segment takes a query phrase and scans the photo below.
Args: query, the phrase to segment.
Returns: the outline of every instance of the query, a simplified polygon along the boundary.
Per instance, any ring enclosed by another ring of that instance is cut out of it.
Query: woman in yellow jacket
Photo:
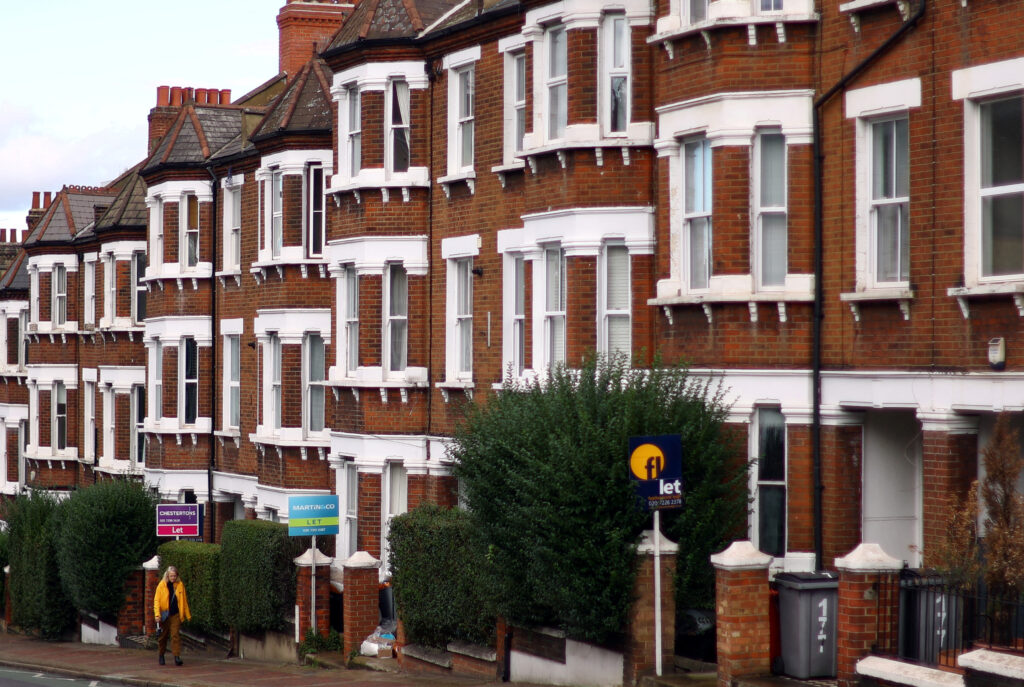
[[[179,666],[183,665],[180,647],[181,643],[179,634],[181,623],[191,619],[184,583],[179,578],[177,569],[171,565],[165,571],[163,578],[157,587],[154,599],[154,613],[157,623],[159,632],[158,647],[158,659],[160,666],[165,664],[164,654],[169,636],[171,640],[171,646],[175,664]]]

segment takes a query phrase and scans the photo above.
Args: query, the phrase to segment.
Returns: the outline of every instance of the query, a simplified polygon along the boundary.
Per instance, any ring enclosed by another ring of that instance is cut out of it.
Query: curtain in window
[[[403,371],[406,367],[407,339],[408,290],[406,269],[396,265],[392,265],[389,270],[390,358],[390,370],[395,371]]]
[[[410,153],[409,130],[410,116],[409,89],[406,81],[392,81],[392,106],[391,110],[392,126],[392,172],[406,172],[410,164]]]

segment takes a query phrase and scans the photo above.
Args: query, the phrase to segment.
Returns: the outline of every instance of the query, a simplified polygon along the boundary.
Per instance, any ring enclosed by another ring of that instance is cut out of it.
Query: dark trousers
[[[167,645],[168,637],[170,637],[172,654],[175,656],[181,656],[181,646],[180,633],[181,619],[178,613],[167,618],[161,625],[161,629],[158,641],[158,652],[160,656],[164,655]]]

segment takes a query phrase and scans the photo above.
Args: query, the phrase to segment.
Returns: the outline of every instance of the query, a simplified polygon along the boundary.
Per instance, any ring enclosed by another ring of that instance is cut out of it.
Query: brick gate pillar
[[[933,413],[917,412],[922,425],[922,513],[924,563],[929,566],[934,563],[933,557],[937,545],[945,535],[945,525],[949,508],[955,499],[962,499],[978,474],[977,418],[961,416],[954,413]]]
[[[124,604],[118,615],[117,622],[117,629],[118,635],[123,637],[144,634],[147,615],[152,621],[152,597],[146,598],[145,571],[142,567],[129,573],[125,586],[125,599]]]
[[[713,555],[709,558],[716,569],[716,619],[718,674],[718,687],[729,687],[735,677],[766,675],[770,673],[770,658],[769,587],[768,570],[772,557],[754,548],[750,541],[736,541],[723,552]]]
[[[836,662],[838,687],[855,687],[860,683],[855,669],[857,662],[874,649],[892,653],[896,650],[898,641],[899,573],[903,566],[902,561],[886,554],[878,544],[862,543],[847,556],[836,559],[836,566],[840,574],[838,593],[838,613],[836,635],[837,658]]]
[[[639,564],[634,586],[633,603],[630,609],[624,660],[623,685],[635,685],[642,675],[655,673],[656,653],[655,602],[661,605],[661,661],[663,674],[672,672],[674,653],[675,627],[675,607],[674,578],[678,545],[659,534],[659,553],[661,573],[660,599],[656,601],[654,586],[654,530],[647,530],[643,534],[638,550]]]
[[[827,506],[822,508],[823,556],[822,565],[824,569],[834,568],[834,560],[852,550],[862,541],[861,521],[863,458],[863,414],[839,411],[823,413],[821,432],[823,499]]]
[[[298,609],[299,636],[303,638],[310,627],[314,627],[317,633],[326,637],[330,628],[330,569],[333,559],[326,556],[317,549],[311,548],[294,560],[298,570],[296,589],[296,602]],[[313,610],[311,606],[313,599],[312,585],[315,585],[315,616],[311,617]],[[313,571],[314,563],[316,575],[313,581]]]
[[[365,551],[357,551],[344,562],[344,580],[343,603],[344,625],[344,652],[347,656],[358,650],[364,639],[373,633],[380,621],[379,596],[379,570],[382,562]]]
[[[160,576],[159,572],[160,562],[159,556],[155,556],[143,564],[144,578],[144,614],[145,618],[144,633],[148,635],[153,635],[156,631],[156,622],[154,616],[153,603],[157,587],[160,581]]]

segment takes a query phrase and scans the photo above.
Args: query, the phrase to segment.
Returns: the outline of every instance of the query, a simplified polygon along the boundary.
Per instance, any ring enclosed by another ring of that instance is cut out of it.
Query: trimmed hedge
[[[225,628],[219,601],[219,588],[222,551],[220,545],[187,541],[171,541],[159,546],[160,566],[161,576],[168,566],[176,566],[180,579],[184,582],[192,619],[190,624],[204,631],[219,631]],[[147,599],[147,611],[152,613],[152,599]]]
[[[10,563],[9,548],[9,535],[5,532],[0,532],[0,571]],[[6,576],[0,573],[0,608],[3,608],[6,601],[5,587],[6,581]]]
[[[63,591],[58,570],[54,532],[59,520],[58,511],[61,507],[54,497],[45,492],[33,491],[30,496],[20,496],[6,505],[4,518],[9,526],[11,578],[11,594],[13,609],[13,623],[27,630],[37,632],[45,638],[57,638],[73,627],[77,612]]]
[[[129,574],[155,555],[158,543],[155,533],[155,498],[141,482],[122,480],[98,482],[86,488],[75,491],[62,507],[61,525],[56,534],[56,551],[63,588],[77,609],[95,613],[109,620],[115,619],[125,600],[125,583]]]
[[[261,520],[239,520],[225,522],[221,540],[222,544],[220,600],[224,621],[238,631],[249,633],[282,629],[293,616],[297,575],[294,559],[302,553],[302,541],[289,537],[287,525]]]
[[[391,548],[390,567],[397,609],[410,642],[444,648],[449,641],[459,639],[481,644],[492,644],[496,618],[492,612],[487,612],[490,596],[485,578],[486,562],[481,547],[477,546],[471,518],[464,511],[457,509],[442,509],[435,505],[425,505],[394,518],[390,524],[389,539]]]

